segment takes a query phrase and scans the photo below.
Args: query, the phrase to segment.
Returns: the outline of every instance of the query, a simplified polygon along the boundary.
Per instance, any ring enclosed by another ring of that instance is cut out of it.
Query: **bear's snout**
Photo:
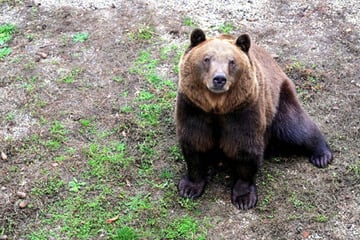
[[[223,90],[223,88],[225,85],[227,81],[225,74],[221,73],[218,73],[214,76],[213,81],[213,86],[215,90]]]

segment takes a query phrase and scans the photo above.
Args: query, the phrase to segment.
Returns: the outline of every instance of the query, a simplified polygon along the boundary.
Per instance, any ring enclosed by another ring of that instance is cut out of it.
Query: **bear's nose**
[[[214,87],[218,89],[222,89],[226,83],[227,80],[225,74],[219,73],[218,75],[217,73],[213,79],[213,83]]]

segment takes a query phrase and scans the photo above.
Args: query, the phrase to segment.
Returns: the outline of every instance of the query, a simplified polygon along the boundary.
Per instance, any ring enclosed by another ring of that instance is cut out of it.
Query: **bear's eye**
[[[210,61],[210,57],[206,57],[203,59],[204,63],[209,63]]]
[[[230,66],[234,66],[235,65],[235,61],[233,60],[229,60],[229,64]]]

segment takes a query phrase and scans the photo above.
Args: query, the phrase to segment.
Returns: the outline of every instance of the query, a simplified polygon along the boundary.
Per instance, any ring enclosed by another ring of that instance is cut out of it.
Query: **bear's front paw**
[[[204,180],[197,182],[191,182],[188,176],[184,176],[179,182],[178,187],[180,194],[183,197],[185,197],[193,199],[198,197],[201,196],[205,186],[205,180]]]
[[[255,206],[257,202],[257,193],[256,186],[253,184],[240,180],[238,180],[234,186],[232,192],[232,203],[239,209],[245,210],[248,209],[255,207]]]
[[[314,153],[310,158],[310,162],[316,166],[320,168],[324,168],[325,167],[332,161],[332,154],[330,150],[328,149],[324,149],[324,150]]]

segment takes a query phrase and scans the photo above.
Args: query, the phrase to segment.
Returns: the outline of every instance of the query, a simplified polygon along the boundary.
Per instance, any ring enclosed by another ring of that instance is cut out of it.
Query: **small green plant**
[[[82,71],[82,69],[78,68],[74,68],[70,71],[71,72],[65,75],[65,76],[61,78],[61,81],[68,84],[75,82],[75,80],[79,75]]]
[[[73,180],[69,182],[69,191],[74,192],[79,192],[79,191],[81,188],[82,187],[86,185],[86,183],[84,182],[80,182],[75,178],[73,178]]]
[[[74,42],[84,42],[89,38],[89,34],[86,32],[81,32],[74,34],[72,38]]]
[[[8,55],[12,52],[12,49],[8,47],[2,47],[4,48],[0,48],[0,59],[3,58]]]
[[[15,113],[13,112],[9,112],[6,116],[6,120],[9,121],[13,121],[15,118]]]
[[[190,26],[191,27],[195,26],[195,22],[189,17],[187,17],[189,16],[185,17],[183,22],[185,26]]]
[[[225,34],[228,34],[235,29],[234,25],[232,23],[226,22],[228,23],[225,23],[221,25],[218,27],[221,32]]]
[[[138,239],[138,234],[137,236],[136,230],[130,227],[125,226],[120,228],[119,228],[116,233],[116,235],[112,238],[115,240],[134,240]]]
[[[12,35],[16,29],[16,26],[12,24],[2,24],[4,25],[0,25],[0,47],[1,47],[11,40],[12,36]]]
[[[42,180],[38,182],[37,183],[35,187],[31,190],[32,194],[39,196],[42,195],[53,195],[57,194],[64,185],[64,182],[57,176],[53,176],[55,177],[50,177],[44,181]]]
[[[165,234],[165,238],[170,239],[194,239],[197,234],[199,230],[199,225],[197,220],[192,217],[188,216],[184,216],[175,220],[174,222],[170,223],[170,227],[164,230]]]
[[[298,198],[296,193],[294,192],[292,192],[290,198],[289,197],[289,202],[292,203],[295,208],[298,208],[303,206],[304,204],[305,203]]]
[[[120,76],[116,76],[112,78],[112,80],[118,83],[120,83],[124,81],[124,78]]]
[[[12,38],[12,36],[14,32],[16,29],[15,25],[9,24],[2,24],[4,25],[0,25],[0,59],[1,59],[8,55],[12,52],[12,49],[6,45]]]
[[[124,106],[123,105],[120,109],[120,112],[123,113],[129,113],[133,111],[133,108],[131,106],[127,105]]]
[[[133,158],[125,157],[125,144],[121,142],[113,142],[108,146],[101,146],[100,144],[92,143],[89,146],[85,151],[88,158],[88,163],[91,168],[91,175],[101,177],[107,175],[113,169],[115,165],[119,165],[120,168],[128,167],[131,162]]]
[[[54,151],[58,150],[65,141],[66,143],[67,138],[66,136],[68,132],[65,128],[65,126],[59,121],[54,121],[52,125],[51,124],[50,129],[49,131],[51,135],[49,139],[43,143],[45,147],[46,147],[51,150]]]
[[[184,208],[190,211],[192,211],[196,209],[198,207],[199,203],[197,201],[187,198],[180,198],[179,197],[178,202],[182,208]]]
[[[321,214],[320,214],[316,216],[314,220],[317,222],[323,223],[328,222],[329,218],[328,216]]]
[[[85,119],[80,119],[79,121],[82,126],[85,127],[89,127],[91,124],[91,120]]]

